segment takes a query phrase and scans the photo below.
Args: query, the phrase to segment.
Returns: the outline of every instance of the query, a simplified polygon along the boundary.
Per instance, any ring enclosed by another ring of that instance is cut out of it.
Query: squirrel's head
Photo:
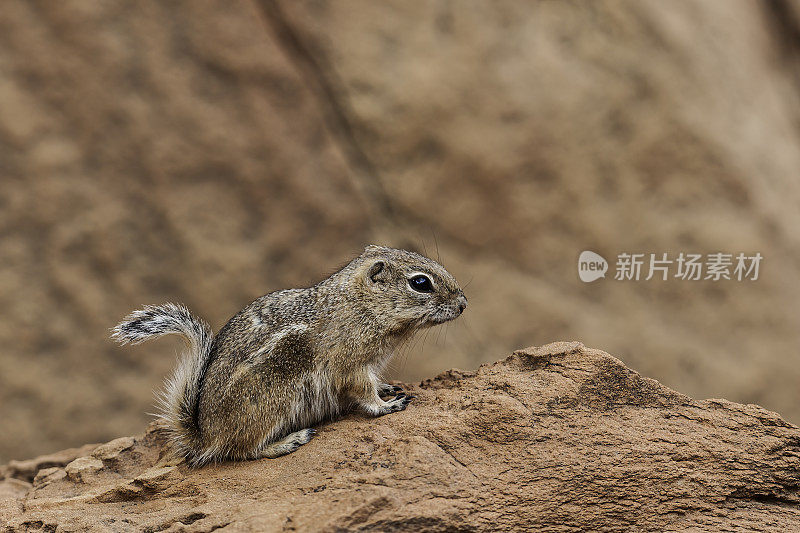
[[[391,316],[397,319],[396,329],[410,330],[436,325],[458,318],[467,306],[467,299],[454,277],[437,262],[413,252],[371,245],[354,261],[359,291],[365,292],[363,301],[369,302],[367,312],[373,311],[377,314],[391,310]]]

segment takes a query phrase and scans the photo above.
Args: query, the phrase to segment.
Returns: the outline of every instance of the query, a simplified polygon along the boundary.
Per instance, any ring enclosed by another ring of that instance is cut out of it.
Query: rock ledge
[[[321,426],[318,436],[295,453],[278,459],[214,465],[194,471],[172,462],[154,425],[141,435],[0,466],[0,524],[7,531],[76,531],[89,529],[115,531],[246,531],[321,530],[438,531],[532,528],[545,531],[622,530],[682,531],[693,528],[704,530],[793,530],[800,520],[800,429],[761,407],[718,400],[696,401],[630,370],[613,356],[572,341],[525,349],[474,372],[451,370],[410,388],[418,397],[408,410],[374,420],[354,415]]]

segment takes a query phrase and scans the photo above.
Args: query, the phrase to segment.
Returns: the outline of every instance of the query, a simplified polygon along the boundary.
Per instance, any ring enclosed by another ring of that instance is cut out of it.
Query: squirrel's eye
[[[433,286],[431,280],[427,276],[423,275],[417,275],[409,279],[409,284],[412,289],[419,292],[433,292]]]

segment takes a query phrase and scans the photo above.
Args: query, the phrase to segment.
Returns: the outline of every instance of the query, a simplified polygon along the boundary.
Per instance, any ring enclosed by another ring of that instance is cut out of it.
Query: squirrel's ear
[[[388,280],[389,275],[388,270],[384,261],[378,260],[373,263],[368,270],[367,275],[371,281],[376,282],[384,282]]]

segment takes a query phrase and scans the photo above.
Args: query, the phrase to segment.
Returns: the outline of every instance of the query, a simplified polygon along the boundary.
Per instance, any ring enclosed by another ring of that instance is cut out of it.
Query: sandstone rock
[[[65,465],[77,458],[85,455],[91,452],[99,446],[98,444],[88,444],[78,448],[73,448],[38,457],[34,459],[19,461],[11,461],[7,464],[0,467],[0,476],[19,479],[27,481],[32,481],[37,473],[52,467]]]
[[[135,442],[133,438],[129,437],[121,437],[105,444],[100,445],[92,451],[92,457],[105,461],[116,459],[120,456],[120,454],[133,446]]]
[[[84,456],[76,459],[65,466],[64,469],[67,478],[74,482],[82,483],[86,481],[103,468],[103,462],[96,458],[91,456]],[[54,473],[55,472],[48,473],[48,477]]]
[[[218,464],[194,470],[171,464],[154,424],[143,436],[108,443],[114,459],[97,470],[99,453],[88,451],[65,467],[68,472],[81,463],[81,479],[54,474],[61,466],[42,470],[32,486],[14,475],[30,476],[5,467],[0,487],[0,513],[7,531],[44,530],[228,531],[341,530],[388,531],[520,530],[563,531],[729,531],[733,530],[792,531],[800,519],[800,429],[761,407],[718,400],[696,401],[626,368],[619,360],[601,351],[566,342],[517,351],[505,360],[468,372],[454,370],[410,388],[418,398],[406,411],[376,419],[353,415],[321,425],[319,435],[296,452],[278,459]]]

